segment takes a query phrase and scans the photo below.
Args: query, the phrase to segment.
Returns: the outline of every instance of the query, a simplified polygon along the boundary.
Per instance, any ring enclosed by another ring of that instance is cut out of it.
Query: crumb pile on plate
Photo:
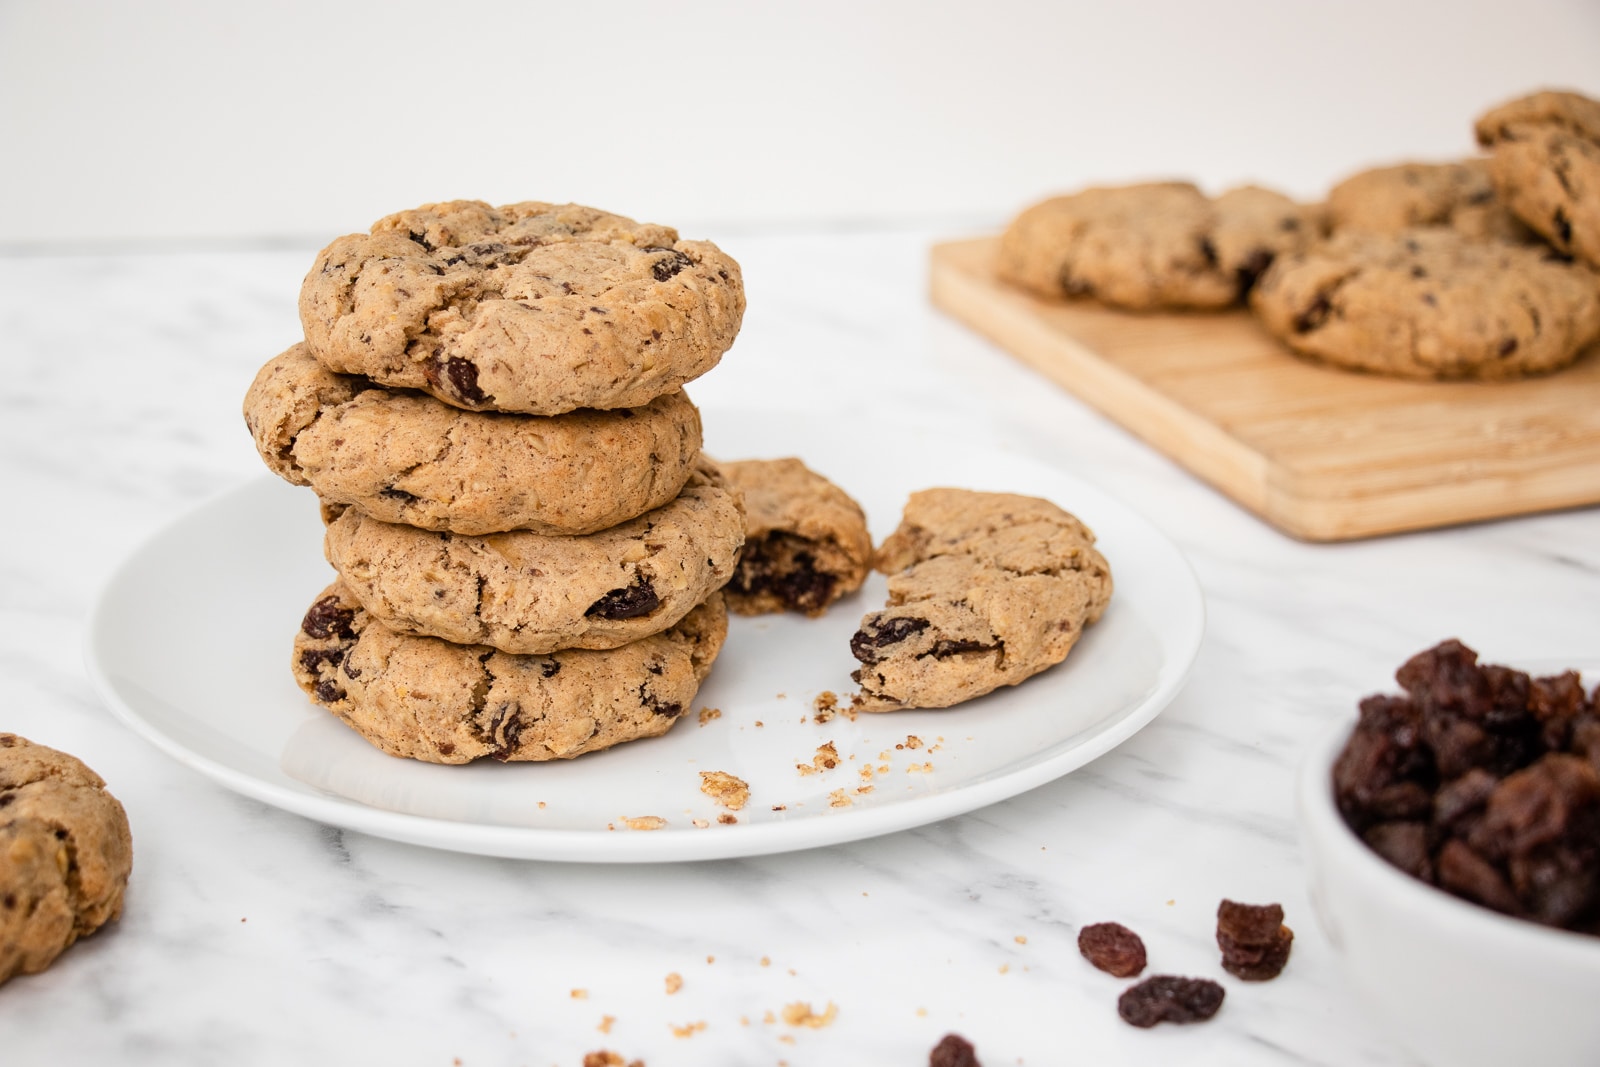
[[[291,670],[302,690],[387,753],[438,763],[566,758],[667,731],[687,709],[723,645],[727,614],[719,591],[733,573],[746,530],[741,495],[701,451],[701,417],[681,387],[717,364],[736,337],[746,305],[739,266],[711,242],[681,240],[674,230],[575,205],[454,201],[396,213],[323,249],[305,279],[299,300],[304,339],[262,367],[244,401],[244,415],[263,460],[279,476],[317,492],[328,524],[324,549],[340,578],[315,596],[295,636]]]
[[[86,936],[120,916],[132,862],[132,842],[126,813],[99,775],[71,755],[34,743],[13,733],[0,733],[0,984],[14,976],[41,972],[81,936]]]
[[[1301,205],[1268,190],[1246,186],[1210,199],[1188,182],[1167,182],[1089,189],[1036,204],[1015,217],[1002,238],[996,269],[1001,278],[1050,299],[1085,297],[1130,310],[1205,310],[1248,304],[1265,328],[1295,354],[1326,365],[1402,378],[1504,380],[1551,372],[1573,363],[1600,335],[1600,102],[1570,92],[1540,92],[1494,108],[1476,121],[1475,134],[1486,156],[1442,163],[1409,162],[1361,171],[1335,184],[1321,205]]]

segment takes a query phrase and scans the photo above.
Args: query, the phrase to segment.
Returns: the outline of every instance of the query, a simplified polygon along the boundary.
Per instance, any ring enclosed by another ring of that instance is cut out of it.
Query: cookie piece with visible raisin
[[[421,390],[460,408],[554,415],[581,408],[639,407],[715,367],[739,331],[746,302],[738,264],[710,242],[680,240],[676,231],[583,206],[525,202],[496,207],[477,201],[452,201],[401,212],[381,219],[366,233],[340,237],[320,253],[302,285],[299,307],[307,345],[315,357],[335,372],[363,375],[384,385]]]
[[[1497,190],[1512,212],[1563,254],[1574,256],[1600,268],[1600,102],[1576,93],[1545,91],[1512,101],[1488,111],[1476,122],[1475,133],[1480,144],[1491,152],[1490,174]]]
[[[1095,546],[1093,533],[1077,519],[1046,499],[938,487],[912,494],[897,530],[878,548],[874,567],[889,575],[887,607],[868,614],[851,640],[851,651],[863,665],[852,675],[861,687],[854,706],[869,711],[946,707],[1022,681],[1065,659],[1087,626],[1100,618],[1113,592],[1110,567]]]
[[[570,758],[628,741],[666,733],[685,712],[721,648],[726,635],[726,610],[716,593],[670,629],[610,650],[564,650],[545,655],[517,655],[478,645],[457,645],[434,638],[396,634],[373,619],[338,581],[318,595],[295,637],[291,666],[296,681],[314,703],[326,708],[387,754],[435,763],[462,764],[486,756],[503,761],[539,761]]]
[[[1306,246],[1321,233],[1319,210],[1297,204],[1278,193],[1257,187],[1240,187],[1212,200],[1188,182],[1160,182],[1117,187],[1092,188],[1039,203],[1022,212],[1003,233],[996,267],[1000,277],[1047,298],[1092,297],[1109,305],[1134,310],[1170,308],[1219,309],[1238,304],[1277,255]]]
[[[872,544],[864,513],[858,503],[836,485],[795,458],[722,462],[721,467],[730,484],[743,494],[747,522],[745,542],[736,572],[724,591],[730,610],[745,616],[790,610],[814,617],[822,615],[831,603],[861,587],[871,566]]]
[[[9,733],[0,733],[0,912],[0,984],[18,974],[32,974],[44,970],[71,944],[120,916],[132,863],[132,842],[126,812],[96,773],[72,756]]]

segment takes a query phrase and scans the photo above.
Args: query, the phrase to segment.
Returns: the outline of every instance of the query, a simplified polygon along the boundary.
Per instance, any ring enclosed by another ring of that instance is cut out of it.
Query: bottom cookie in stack
[[[725,640],[728,614],[717,591],[670,629],[609,650],[568,649],[541,655],[510,654],[485,646],[452,644],[441,639],[397,634],[372,619],[340,581],[320,593],[295,636],[292,668],[297,682],[316,704],[326,707],[384,753],[436,763],[461,764],[486,756],[503,761],[538,761],[569,758],[632,740],[664,734],[689,707]]]

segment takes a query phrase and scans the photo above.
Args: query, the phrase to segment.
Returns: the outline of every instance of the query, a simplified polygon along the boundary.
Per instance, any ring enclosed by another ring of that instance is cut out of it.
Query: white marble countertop
[[[750,308],[738,346],[690,391],[703,408],[772,404],[815,409],[831,433],[858,433],[868,462],[875,415],[937,417],[1076,473],[1148,517],[1188,555],[1207,597],[1208,631],[1188,685],[1156,721],[1118,749],[1063,779],[971,814],[871,841],[751,859],[638,867],[522,862],[435,851],[330,828],[225,791],[135,736],[97,702],[81,665],[84,619],[98,587],[128,551],[193,504],[262,471],[237,409],[254,369],[297,337],[296,291],[314,248],[0,258],[0,467],[7,505],[0,573],[0,727],[76,754],[105,777],[130,814],[137,858],[122,920],[72,948],[47,971],[0,987],[0,1058],[7,1064],[365,1063],[578,1065],[586,1052],[607,1047],[656,1067],[719,1064],[919,1065],[944,1032],[966,1035],[985,1065],[1401,1064],[1407,1062],[1355,1003],[1311,914],[1290,796],[1301,753],[1415,651],[1456,635],[1493,660],[1590,654],[1600,641],[1600,513],[1589,509],[1341,545],[1303,545],[1280,534],[926,303],[924,262],[933,230],[799,235],[713,234],[745,266]],[[1115,1017],[1121,983],[1089,968],[1075,950],[1078,927],[1113,918],[1143,933],[1158,971],[1223,978],[1229,1001],[1209,1025],[1137,1032]],[[1281,979],[1249,986],[1221,975],[1211,934],[1219,898],[1282,902],[1298,940]],[[833,1026],[814,1030],[766,1020],[797,1000],[839,1009]],[[220,627],[249,605],[221,603],[194,627]]]

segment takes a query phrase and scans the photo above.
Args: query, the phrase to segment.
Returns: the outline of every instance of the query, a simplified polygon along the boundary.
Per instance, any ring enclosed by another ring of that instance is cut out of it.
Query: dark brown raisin
[[[1273,979],[1280,973],[1288,960],[1293,939],[1293,931],[1282,923],[1283,913],[1280,904],[1250,905],[1223,900],[1218,908],[1216,938],[1222,953],[1222,967],[1232,974],[1246,981],[1261,981]]]
[[[644,248],[645,252],[663,252],[668,254],[651,265],[652,276],[658,281],[667,281],[683,270],[693,266],[694,262],[689,256],[677,250],[656,246]]]
[[[1147,964],[1146,950],[1141,938],[1128,928],[1114,921],[1087,925],[1081,929],[1078,938],[1078,947],[1084,958],[1097,968],[1119,978],[1132,977],[1141,974]]]
[[[585,616],[615,621],[645,616],[656,609],[661,602],[649,579],[640,574],[630,586],[612,589],[592,604],[585,612]]]
[[[1295,332],[1300,333],[1309,332],[1321,326],[1328,318],[1332,308],[1329,298],[1326,294],[1319,294],[1294,320],[1292,325]]]
[[[400,501],[406,503],[415,503],[419,498],[413,494],[396,488],[391,486],[380,490],[379,496],[386,498]]]
[[[1468,842],[1475,853],[1504,870],[1522,912],[1542,923],[1564,926],[1600,912],[1600,776],[1583,758],[1556,752],[1505,778],[1489,797],[1485,813]]]
[[[15,794],[10,791],[5,793],[0,793],[0,808],[5,807],[15,801]]]
[[[1428,828],[1426,823],[1419,821],[1397,821],[1381,823],[1371,827],[1362,836],[1365,843],[1387,861],[1414,877],[1430,882],[1434,880],[1433,864],[1428,845]]]
[[[442,365],[443,372],[455,394],[463,400],[473,404],[484,404],[489,398],[478,385],[478,368],[474,363],[459,357],[449,357]]]
[[[431,252],[435,250],[435,246],[428,240],[425,233],[419,233],[415,231],[408,231],[408,239],[419,245],[426,251]]]
[[[313,675],[317,674],[321,665],[325,663],[332,667],[336,667],[344,660],[344,651],[338,647],[331,649],[308,649],[301,652],[300,659],[300,664],[307,672]]]
[[[315,697],[324,704],[331,704],[343,699],[346,695],[345,690],[336,683],[330,680],[325,680],[318,683],[315,688]]]
[[[929,1067],[982,1067],[975,1054],[975,1046],[958,1035],[952,1033],[944,1036],[930,1052]]]
[[[303,619],[302,630],[311,637],[322,639],[336,636],[348,640],[355,636],[352,626],[355,614],[353,610],[342,608],[337,595],[322,598],[315,603]]]
[[[928,628],[930,622],[926,619],[907,617],[892,617],[867,620],[851,639],[851,653],[863,664],[872,664],[878,661],[876,650],[902,641]]]
[[[1118,1013],[1123,1020],[1136,1027],[1149,1028],[1163,1022],[1183,1024],[1207,1020],[1214,1016],[1221,1007],[1226,993],[1220,984],[1212,980],[1160,975],[1140,982],[1123,993],[1118,999]]]
[[[988,644],[973,640],[947,640],[939,640],[928,652],[922,654],[919,658],[932,657],[938,659],[943,659],[956,655],[978,651],[995,651],[1003,648],[1003,643]]]
[[[1253,251],[1236,270],[1236,276],[1242,296],[1247,295],[1254,287],[1259,278],[1271,265],[1275,257],[1273,251],[1258,248]]]

